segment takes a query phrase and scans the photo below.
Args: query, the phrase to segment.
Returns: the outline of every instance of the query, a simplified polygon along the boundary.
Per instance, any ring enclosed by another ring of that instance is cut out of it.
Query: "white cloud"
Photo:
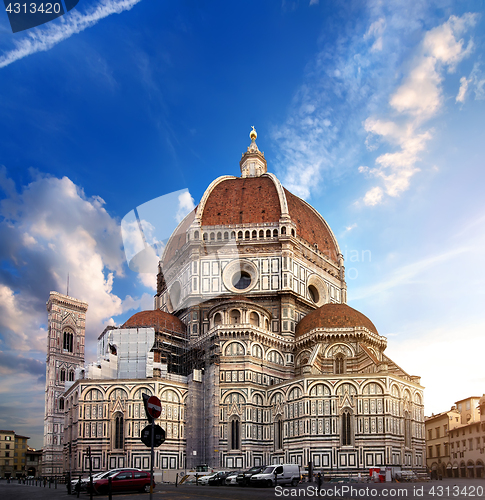
[[[365,205],[372,206],[376,205],[381,202],[381,201],[383,197],[383,193],[382,189],[378,186],[376,186],[368,191],[365,195],[363,200]]]
[[[4,243],[0,249],[0,260],[9,263],[7,267],[0,270],[0,333],[5,344],[16,349],[45,349],[45,328],[46,318],[45,303],[51,290],[55,290],[65,293],[68,273],[70,280],[69,294],[89,303],[87,318],[87,337],[94,338],[99,335],[103,325],[122,312],[122,301],[112,290],[114,277],[123,275],[123,259],[119,223],[110,216],[103,207],[104,203],[99,197],[87,198],[82,190],[66,177],[61,179],[39,176],[19,193],[0,201],[0,239]]]
[[[459,91],[456,97],[456,102],[461,102],[462,104],[465,100],[466,95],[468,88],[469,81],[468,81],[466,77],[461,77],[460,80],[460,86]]]
[[[18,60],[35,53],[49,50],[62,41],[73,35],[93,26],[100,20],[112,14],[119,14],[124,11],[129,10],[142,0],[101,0],[98,4],[88,8],[84,14],[77,9],[71,11],[57,20],[51,22],[44,26],[29,30],[27,34],[15,42],[15,48],[0,56],[0,68],[4,67]]]
[[[394,197],[398,196],[409,188],[413,176],[420,171],[417,164],[433,134],[433,129],[423,130],[423,125],[441,109],[443,102],[443,93],[442,84],[446,68],[450,72],[454,71],[458,62],[470,54],[473,44],[471,40],[466,44],[460,36],[476,23],[477,15],[467,13],[459,18],[453,15],[443,24],[427,32],[424,36],[417,55],[411,63],[409,73],[396,91],[390,96],[389,103],[394,110],[392,118],[380,119],[369,117],[364,123],[364,128],[369,133],[366,142],[370,150],[378,148],[371,140],[376,137],[380,138],[381,142],[391,147],[398,147],[397,151],[381,154],[375,159],[376,167],[371,169],[358,169],[362,173],[369,174],[383,181],[384,189],[378,186],[372,188],[366,192],[362,201],[366,205],[373,206],[385,200],[383,194]],[[462,78],[460,90],[456,100],[463,102],[467,87],[467,80]]]
[[[188,190],[182,192],[178,197],[178,208],[176,216],[177,223],[180,223],[185,217],[189,213],[194,210],[195,206],[194,200]]]

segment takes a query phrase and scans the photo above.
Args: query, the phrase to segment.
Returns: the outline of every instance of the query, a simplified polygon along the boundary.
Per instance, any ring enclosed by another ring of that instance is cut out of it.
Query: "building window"
[[[277,419],[274,424],[274,437],[275,451],[277,450],[281,450],[283,447],[283,425],[281,419],[282,418],[277,418]]]
[[[405,412],[404,433],[404,435],[405,447],[410,448],[411,446],[411,420],[409,412]]]
[[[344,411],[341,418],[342,424],[342,446],[348,446],[352,445],[351,415],[349,411]]]
[[[65,331],[63,335],[63,350],[69,352],[73,352],[73,333],[68,331]]]
[[[335,358],[335,374],[344,374],[345,372],[345,359],[343,355],[342,354],[338,354]]]
[[[59,410],[64,410],[64,399],[62,398],[60,399],[59,400]]]
[[[66,380],[66,371],[63,369],[61,369],[60,374],[60,380],[61,382],[65,382]]]
[[[123,416],[119,414],[117,414],[115,418],[114,425],[115,423],[114,436],[114,449],[123,449],[124,437],[124,433]]]
[[[75,372],[71,371],[69,373],[69,381],[74,381],[74,373]]]
[[[235,450],[240,448],[240,424],[239,419],[235,418],[231,420],[231,449]]]

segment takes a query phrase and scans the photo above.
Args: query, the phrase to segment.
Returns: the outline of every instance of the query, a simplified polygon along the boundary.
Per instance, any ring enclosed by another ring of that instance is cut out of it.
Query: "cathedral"
[[[330,226],[313,207],[285,189],[275,175],[267,172],[267,161],[257,145],[255,129],[250,134],[251,143],[240,159],[240,176],[225,175],[211,182],[196,208],[184,218],[167,242],[158,266],[157,290],[153,310],[136,313],[119,328],[108,328],[98,337],[98,362],[84,366],[84,325],[88,304],[52,291],[47,305],[49,316],[44,449],[44,474],[87,471],[89,446],[94,470],[122,467],[149,467],[149,450],[140,440],[140,432],[147,423],[143,407],[142,393],[159,396],[163,406],[157,423],[166,430],[166,441],[155,451],[155,472],[183,470],[203,465],[215,468],[245,468],[256,465],[279,463],[313,464],[318,470],[356,472],[384,465],[418,470],[426,465],[423,394],[420,378],[408,374],[385,354],[387,342],[367,316],[347,305],[344,258]]]

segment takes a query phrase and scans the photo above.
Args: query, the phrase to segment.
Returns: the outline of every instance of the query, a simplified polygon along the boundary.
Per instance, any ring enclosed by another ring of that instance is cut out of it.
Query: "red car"
[[[121,470],[123,471],[114,472],[111,476],[100,479],[93,482],[93,488],[95,493],[100,494],[107,494],[109,486],[109,479],[111,479],[111,485],[112,492],[127,491],[136,491],[145,492],[149,491],[150,483],[150,473],[148,472],[137,470]],[[153,480],[153,487],[155,487],[155,483]]]

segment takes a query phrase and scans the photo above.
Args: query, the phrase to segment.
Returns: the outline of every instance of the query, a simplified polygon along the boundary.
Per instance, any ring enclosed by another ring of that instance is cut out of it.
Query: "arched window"
[[[244,355],[244,349],[242,345],[238,342],[232,342],[226,347],[225,351],[225,355],[228,356],[240,356]]]
[[[268,229],[266,232],[266,237],[269,237],[267,238],[271,237],[271,230]]]
[[[65,382],[66,380],[66,373],[65,369],[61,369],[60,374],[60,380],[61,382]]]
[[[261,230],[259,232],[259,238],[264,238],[264,232],[265,231]]]
[[[64,410],[64,400],[65,399],[61,398],[59,400],[59,410]]]
[[[200,232],[196,231],[194,233],[194,239],[197,240],[199,239],[199,233]]]
[[[217,240],[220,241],[222,240],[222,234],[223,233],[219,232],[217,234]]]
[[[255,239],[257,238],[257,232],[258,231],[254,230],[252,232],[252,238]]]
[[[209,240],[208,239],[207,233],[203,233],[203,240],[205,241]]]
[[[281,233],[282,235],[286,235],[286,228],[284,225],[281,229]]]
[[[263,356],[263,351],[260,345],[259,345],[256,344],[252,346],[252,356],[259,358],[262,358]]]
[[[230,323],[233,324],[239,324],[240,322],[240,312],[237,310],[232,310],[230,313]]]
[[[240,422],[238,418],[235,417],[231,420],[230,424],[231,428],[231,450],[235,450],[240,448]]]
[[[404,415],[404,437],[405,447],[410,448],[411,448],[411,420],[409,412],[406,411]]]
[[[238,239],[242,239],[243,237],[243,233],[244,232],[240,231],[238,233]]]
[[[114,449],[123,449],[124,443],[124,430],[123,415],[119,413],[115,415],[114,424]]]
[[[210,235],[210,240],[213,241],[215,240],[215,233],[211,232]]]
[[[250,237],[250,233],[249,231],[245,231],[245,239],[249,239]]]
[[[236,235],[235,231],[232,231],[231,234],[231,239],[235,239]]]
[[[69,378],[68,376],[69,381],[74,381],[74,371],[70,371],[69,374]]]
[[[224,232],[224,240],[228,240],[229,238],[229,234],[228,232]]]
[[[221,313],[216,313],[214,317],[214,324],[217,326],[222,324],[222,317]]]
[[[275,229],[273,231],[273,237],[276,237],[274,238],[278,237],[278,231],[279,230]]]
[[[295,231],[292,227],[291,232],[291,234],[294,238],[295,236]]]
[[[345,372],[345,359],[343,355],[342,354],[338,354],[335,358],[334,365],[335,363],[335,374],[344,374]]]
[[[276,421],[274,423],[274,439],[275,451],[277,450],[281,450],[283,447],[283,425],[281,419],[281,417],[277,417]]]
[[[258,326],[259,328],[259,317],[257,313],[255,312],[251,312],[250,315],[250,324],[254,326]]]
[[[273,350],[269,352],[267,356],[267,360],[270,362],[282,365],[284,364],[284,361],[283,356],[277,351]]]
[[[342,446],[352,446],[352,430],[351,425],[352,427],[351,415],[349,411],[344,411],[341,417],[341,434]]]
[[[72,332],[66,331],[65,331],[63,335],[63,350],[69,352],[73,352],[73,336]]]

